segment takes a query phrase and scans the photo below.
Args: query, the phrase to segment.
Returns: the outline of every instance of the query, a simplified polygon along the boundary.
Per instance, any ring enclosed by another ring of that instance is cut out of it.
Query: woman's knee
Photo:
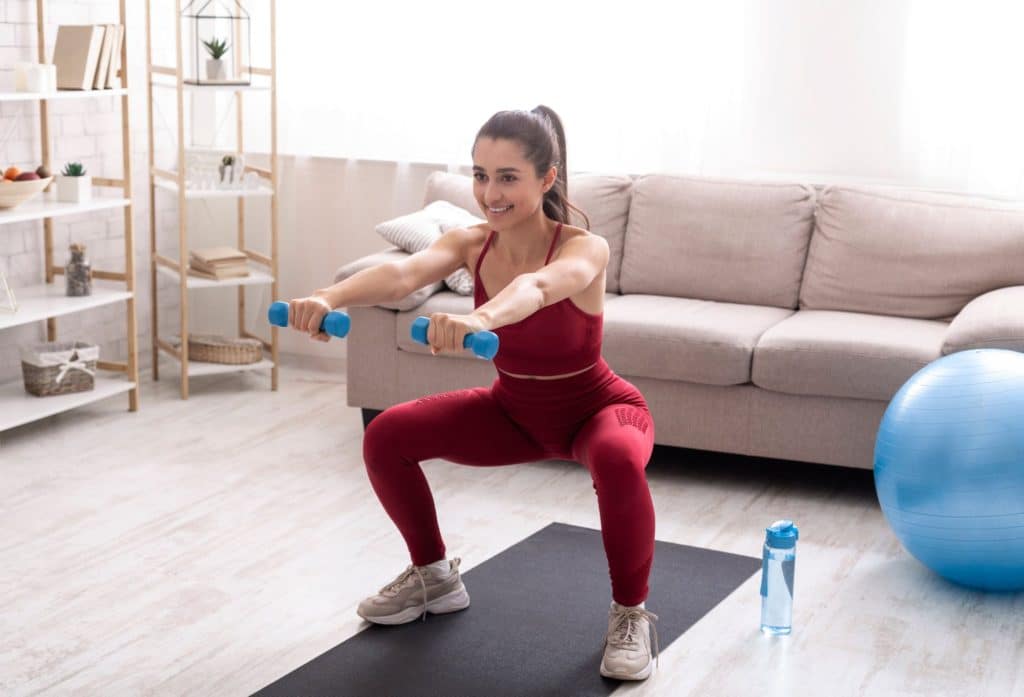
[[[402,427],[402,417],[400,411],[394,406],[383,411],[375,417],[365,429],[363,440],[363,458],[368,467],[380,462],[382,457],[391,452],[397,444],[401,442],[400,434]]]
[[[612,438],[602,438],[591,445],[587,464],[596,482],[614,482],[639,477],[643,478],[647,459],[646,449],[639,447],[638,443],[630,439]]]

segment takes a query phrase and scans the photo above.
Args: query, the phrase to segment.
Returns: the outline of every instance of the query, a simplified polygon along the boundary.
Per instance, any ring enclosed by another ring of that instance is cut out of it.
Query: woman
[[[600,356],[608,247],[604,238],[569,224],[564,135],[559,117],[542,105],[532,111],[499,111],[479,131],[473,145],[474,195],[488,223],[447,232],[430,247],[403,260],[366,269],[334,285],[290,304],[290,325],[321,341],[329,338],[319,331],[320,320],[332,308],[375,304],[400,298],[463,267],[474,270],[474,312],[464,314],[432,313],[427,337],[433,354],[463,350],[464,335],[489,329],[499,335],[500,349],[493,362],[499,373],[492,386],[444,393],[396,405],[382,412],[366,428],[363,453],[371,485],[407,543],[412,562],[397,578],[360,604],[357,614],[373,623],[398,624],[431,614],[466,609],[470,599],[458,571],[460,559],[449,560],[438,527],[433,498],[419,463],[433,457],[473,466],[496,466],[556,458],[575,460],[589,468],[598,500],[603,542],[609,562],[612,596],[601,675],[640,681],[651,673],[650,631],[657,617],[644,608],[654,548],[655,513],[644,471],[653,449],[654,426],[644,398],[635,387],[613,373]]]

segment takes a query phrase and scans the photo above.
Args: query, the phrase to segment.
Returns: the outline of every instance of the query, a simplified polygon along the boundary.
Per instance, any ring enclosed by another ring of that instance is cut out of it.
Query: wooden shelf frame
[[[153,380],[159,380],[160,353],[164,353],[178,363],[181,399],[189,399],[189,375],[214,374],[231,370],[231,365],[216,370],[196,368],[188,359],[189,289],[237,286],[237,322],[239,337],[254,337],[245,324],[245,285],[270,284],[273,298],[278,297],[279,283],[279,167],[277,146],[276,0],[268,0],[270,16],[269,42],[271,67],[241,66],[242,71],[254,76],[269,78],[269,86],[257,85],[194,85],[185,82],[181,15],[183,0],[175,0],[175,66],[154,65],[152,48],[152,0],[146,0],[146,24],[149,148],[152,331],[153,339]],[[261,187],[254,191],[201,191],[186,188],[184,164],[186,160],[185,95],[212,90],[232,92],[234,96],[237,124],[236,152],[244,154],[244,93],[269,91],[270,109],[270,168],[245,167],[261,176]],[[237,198],[237,247],[252,260],[269,267],[269,275],[258,272],[250,282],[204,282],[179,272],[188,259],[188,201],[198,198]],[[171,172],[155,168],[153,89],[172,89],[176,90],[177,122],[178,172]],[[170,275],[178,280],[180,348],[175,349],[158,335],[158,280],[160,275]],[[156,197],[158,189],[176,199],[179,218],[178,233],[178,261],[171,260],[157,253]],[[252,197],[268,198],[270,203],[270,255],[247,249],[245,235],[245,200]],[[271,326],[269,342],[260,338],[271,357],[255,366],[234,366],[236,370],[271,368],[271,390],[278,390],[279,370],[279,330]],[[235,45],[240,45],[240,37],[235,36]]]
[[[115,378],[96,376],[96,387],[92,391],[42,398],[26,395],[19,382],[8,383],[0,388],[0,431],[53,415],[118,394],[128,393],[128,410],[134,412],[139,408],[139,390],[133,213],[132,198],[132,154],[128,70],[128,37],[127,32],[120,48],[120,87],[113,89],[43,93],[2,93],[0,98],[2,102],[39,101],[41,163],[53,171],[50,100],[83,100],[112,97],[120,101],[121,140],[123,175],[119,178],[93,177],[93,186],[120,190],[118,197],[96,197],[88,203],[78,204],[59,203],[49,194],[11,210],[0,212],[0,225],[36,220],[43,220],[44,241],[45,285],[28,288],[23,297],[25,304],[14,316],[4,316],[0,329],[46,320],[47,341],[57,341],[57,317],[90,310],[110,303],[124,302],[128,356],[124,362],[99,361],[98,368],[121,374]],[[54,282],[56,277],[63,275],[65,267],[55,264],[53,219],[64,215],[83,214],[117,208],[123,209],[124,271],[93,271],[93,277],[124,284],[124,291],[96,287],[95,295],[82,298],[65,298]],[[45,29],[48,13],[47,0],[35,0],[38,62],[49,63]],[[126,0],[117,0],[119,23],[126,28]]]

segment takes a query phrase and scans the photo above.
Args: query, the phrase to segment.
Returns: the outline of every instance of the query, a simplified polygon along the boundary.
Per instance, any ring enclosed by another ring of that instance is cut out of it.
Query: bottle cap
[[[773,547],[780,548],[793,548],[799,536],[799,529],[789,520],[780,520],[775,522],[766,528],[766,543]]]

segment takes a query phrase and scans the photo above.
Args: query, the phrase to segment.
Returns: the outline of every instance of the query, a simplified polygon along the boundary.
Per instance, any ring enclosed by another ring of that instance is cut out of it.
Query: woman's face
[[[533,165],[523,157],[522,146],[513,140],[482,137],[477,140],[473,152],[474,196],[492,228],[508,228],[534,215],[542,203],[544,194],[554,184],[556,171],[553,167],[544,178],[537,178]]]

